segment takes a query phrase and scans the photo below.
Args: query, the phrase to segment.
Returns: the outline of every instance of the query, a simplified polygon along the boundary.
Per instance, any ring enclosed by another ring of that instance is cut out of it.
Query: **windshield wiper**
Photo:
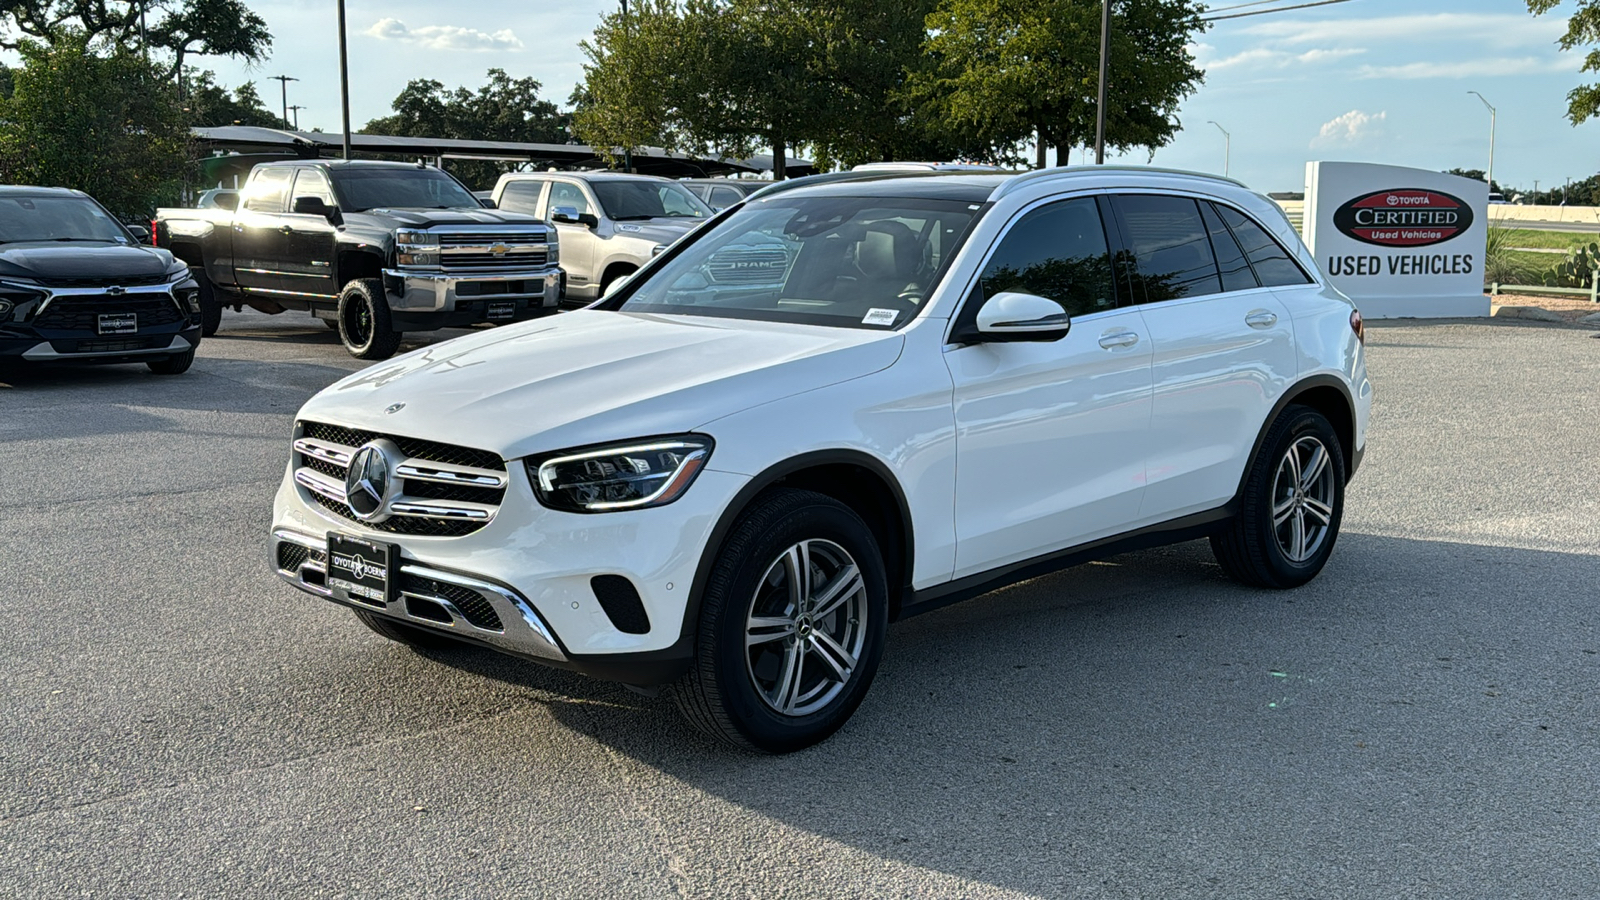
[[[116,238],[96,238],[74,237],[57,237],[44,240],[55,242],[86,242],[109,243],[117,242]]]

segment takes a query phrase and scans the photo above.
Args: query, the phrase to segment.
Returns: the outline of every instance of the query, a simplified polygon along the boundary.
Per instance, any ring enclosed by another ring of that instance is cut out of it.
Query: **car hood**
[[[615,233],[667,244],[671,244],[707,220],[682,217],[667,217],[644,220],[628,220],[614,223]]]
[[[345,218],[368,217],[374,221],[393,226],[419,228],[440,225],[524,225],[543,222],[539,218],[526,214],[505,212],[486,208],[482,209],[399,209],[377,208],[349,214]]]
[[[729,414],[767,402],[871,374],[896,361],[904,340],[898,333],[713,318],[580,310],[443,342],[370,367],[328,387],[302,408],[301,417],[373,431],[455,443],[491,450],[509,459],[593,443],[688,431]]]
[[[173,267],[173,257],[166,251],[140,246],[103,242],[17,242],[0,245],[0,277],[15,277],[47,280],[69,278],[102,277],[110,281],[120,278],[147,278],[161,275]]]

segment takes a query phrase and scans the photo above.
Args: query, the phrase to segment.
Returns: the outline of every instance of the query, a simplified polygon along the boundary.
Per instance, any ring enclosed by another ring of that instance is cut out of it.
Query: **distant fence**
[[[1593,303],[1600,303],[1600,268],[1597,268],[1588,288],[1571,288],[1536,285],[1510,285],[1491,282],[1490,292],[1493,297],[1505,292],[1516,294],[1543,294],[1577,296],[1585,296]]]

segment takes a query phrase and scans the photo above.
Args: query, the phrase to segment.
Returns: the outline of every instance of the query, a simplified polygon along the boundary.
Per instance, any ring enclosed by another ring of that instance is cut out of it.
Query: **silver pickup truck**
[[[554,223],[559,233],[562,267],[567,278],[565,298],[582,304],[601,297],[612,283],[633,273],[663,247],[669,245],[714,214],[706,204],[677,182],[658,177],[616,173],[584,172],[547,172],[502,174],[492,196],[500,211],[530,214]]]

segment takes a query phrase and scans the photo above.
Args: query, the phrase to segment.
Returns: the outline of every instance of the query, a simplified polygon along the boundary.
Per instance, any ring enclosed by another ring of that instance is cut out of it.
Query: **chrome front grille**
[[[457,232],[440,234],[441,264],[446,271],[488,272],[544,268],[548,255],[547,234],[540,232],[520,232]]]
[[[783,249],[772,248],[768,249],[725,249],[714,254],[707,265],[707,274],[712,281],[723,284],[772,284],[783,280],[789,263],[788,255]]]
[[[395,534],[453,537],[472,533],[491,521],[502,502],[509,482],[506,466],[497,454],[473,448],[401,436],[385,435],[317,422],[300,422],[294,443],[295,465],[294,479],[316,503],[335,516],[360,523],[345,499],[345,479],[351,458],[362,445],[380,438],[393,442],[405,457],[390,476],[400,480],[400,491],[389,503],[389,517],[380,522],[360,522],[364,527]]]

